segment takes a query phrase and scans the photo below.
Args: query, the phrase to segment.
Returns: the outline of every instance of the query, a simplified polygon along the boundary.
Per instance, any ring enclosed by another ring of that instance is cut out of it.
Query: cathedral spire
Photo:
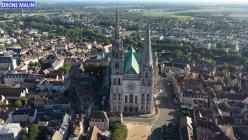
[[[120,34],[119,31],[120,33],[119,24],[119,14],[118,16],[119,12],[118,14],[118,8],[116,8],[116,21],[115,25],[116,23],[115,28],[115,46],[116,48],[120,48]]]
[[[120,33],[119,25],[118,8],[116,8],[116,12],[115,19],[116,17],[115,21],[116,19],[115,23],[116,21],[115,25],[115,29],[113,35],[113,39],[114,37],[112,44],[112,54],[113,58],[121,58],[122,56],[122,51],[121,44],[120,35],[119,31]]]
[[[152,66],[153,63],[152,60],[153,62],[152,57],[152,51],[151,44],[150,29],[150,25],[149,20],[146,28],[145,41],[144,48],[143,57],[143,61],[144,65],[148,66]]]
[[[116,23],[115,27],[116,25],[115,30],[115,38],[118,39],[119,37],[119,21],[118,8],[116,8],[116,21],[115,25]]]

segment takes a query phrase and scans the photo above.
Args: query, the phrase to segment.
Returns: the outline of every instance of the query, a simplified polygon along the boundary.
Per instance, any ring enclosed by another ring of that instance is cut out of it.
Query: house
[[[175,67],[183,69],[189,65],[189,61],[184,59],[171,59],[167,64],[167,66],[171,67]]]
[[[85,115],[81,114],[76,114],[74,118],[72,120],[72,127],[73,133],[70,135],[69,140],[79,140],[81,135],[83,132],[84,127],[83,126],[84,119]]]
[[[182,106],[192,109],[193,107],[206,106],[208,105],[207,99],[207,95],[201,92],[197,92],[189,89],[184,91],[183,90],[183,94],[182,92],[180,99],[182,104]]]
[[[0,139],[3,140],[18,140],[20,132],[21,132],[21,127],[19,123],[7,123],[9,124],[0,125]]]
[[[72,65],[78,61],[74,58],[71,58],[67,57],[66,59],[65,57],[64,64],[64,65],[68,64]]]
[[[89,126],[92,127],[97,126],[97,128],[98,128],[102,131],[107,131],[109,128],[109,119],[106,112],[102,111],[93,111],[90,116],[89,119]]]
[[[6,100],[16,100],[20,98],[20,97],[24,97],[29,93],[27,88],[0,88],[0,95],[4,96]]]
[[[4,110],[3,111],[7,110],[7,106],[9,102],[8,103],[8,99],[7,101],[6,98],[2,95],[0,95],[0,111]],[[1,114],[0,116],[0,121],[1,119]],[[1,125],[1,120],[0,123]],[[1,113],[2,112],[0,112],[0,113]]]
[[[48,91],[53,91],[59,93],[63,93],[65,92],[67,88],[65,86],[63,81],[59,80],[52,80],[46,79],[42,81],[38,84],[37,84],[36,88],[40,90],[45,91],[45,90]]]
[[[13,85],[20,84],[24,84],[24,80],[27,79],[33,79],[42,78],[42,75],[38,74],[5,74],[4,76],[3,74],[4,83],[7,84]]]
[[[112,44],[107,45],[103,46],[104,51],[105,53],[109,53],[110,52],[112,48]]]
[[[59,59],[52,63],[52,66],[48,68],[49,70],[50,71],[57,70],[62,67],[63,67],[64,63],[64,59],[62,58],[60,59]]]
[[[200,120],[198,120],[197,123],[196,131],[197,139],[214,140],[232,140],[228,137],[227,137],[225,133],[214,123],[210,121]]]
[[[179,133],[180,137],[180,140],[191,140],[195,139],[193,137],[193,123],[191,118],[187,116],[186,116],[180,119],[180,129]]]
[[[22,109],[16,110],[16,111],[12,113],[12,121],[15,122],[21,123],[26,122],[33,123],[35,121],[37,113],[37,109],[24,108],[20,108]]]
[[[37,83],[38,84],[43,80],[41,79],[24,79],[23,87],[31,89],[35,89],[37,87]]]
[[[67,114],[65,114],[63,118],[63,121],[58,131],[57,129],[51,139],[52,140],[66,140],[68,136],[69,131],[69,127],[71,119],[71,116]]]
[[[58,51],[64,51],[68,49],[67,45],[60,43],[59,43],[55,46],[55,50]]]
[[[91,50],[92,46],[92,44],[90,43],[84,42],[83,45],[83,49],[86,50]]]
[[[64,71],[62,70],[55,70],[51,71],[45,70],[47,71],[45,75],[45,78],[51,79],[62,80],[63,82],[64,78]]]
[[[46,102],[47,104],[48,98],[44,96],[45,97],[41,96],[34,96],[35,97],[31,97],[29,100],[31,101],[28,101],[34,105],[34,107],[40,107],[45,105]]]
[[[103,133],[102,132],[99,128],[96,127],[98,126],[93,126],[89,131],[88,135],[87,136],[86,140],[97,140],[100,138],[98,137],[102,137],[99,135]]]
[[[11,58],[13,57],[8,57],[2,56],[0,58],[0,69],[8,69],[6,70],[16,69],[17,65],[16,63],[16,59]]]
[[[198,108],[194,108],[193,112],[193,116],[194,120],[193,121],[195,128],[195,132],[197,139],[214,140],[230,140],[230,138],[226,136],[226,135],[213,120],[214,117],[212,111],[208,109]]]
[[[109,114],[109,118],[110,124],[117,122],[123,122],[123,114],[121,113],[114,112],[110,112]]]

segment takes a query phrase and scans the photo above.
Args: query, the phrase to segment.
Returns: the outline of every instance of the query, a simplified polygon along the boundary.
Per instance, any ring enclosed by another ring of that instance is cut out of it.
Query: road
[[[162,139],[162,134],[160,129],[164,124],[168,124],[167,125],[172,121],[173,117],[171,114],[174,110],[173,104],[171,102],[172,100],[171,95],[171,91],[172,91],[168,83],[171,83],[165,78],[161,78],[160,82],[161,92],[158,94],[156,99],[158,103],[159,111],[160,112],[158,118],[153,121],[152,127],[152,131],[153,131],[152,135],[150,139],[153,140],[158,140]]]

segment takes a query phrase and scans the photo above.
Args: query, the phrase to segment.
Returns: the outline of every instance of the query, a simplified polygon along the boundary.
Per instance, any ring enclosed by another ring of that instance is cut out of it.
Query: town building
[[[0,69],[8,69],[6,70],[10,69],[8,70],[15,69],[17,67],[16,60],[16,59],[11,58],[13,57],[0,57]]]
[[[15,140],[19,138],[19,134],[21,130],[21,127],[19,123],[7,123],[9,124],[0,125],[0,139],[3,140]]]
[[[93,111],[90,116],[89,125],[91,127],[97,126],[97,129],[98,127],[101,131],[105,131],[109,129],[109,119],[106,112],[102,111]]]

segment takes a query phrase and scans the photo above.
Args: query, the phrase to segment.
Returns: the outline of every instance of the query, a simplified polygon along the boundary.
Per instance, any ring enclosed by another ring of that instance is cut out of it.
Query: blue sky
[[[175,3],[182,3],[180,2],[186,3],[184,2],[189,3],[212,3],[229,4],[231,3],[236,4],[248,4],[248,0],[45,0],[48,1],[59,1],[68,2],[72,1],[83,2],[89,2],[93,1],[106,2],[158,2]],[[44,0],[39,0],[42,1]]]

